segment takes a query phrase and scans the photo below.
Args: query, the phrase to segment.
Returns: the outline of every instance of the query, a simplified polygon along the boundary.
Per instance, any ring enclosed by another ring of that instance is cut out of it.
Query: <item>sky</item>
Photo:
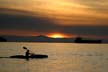
[[[33,36],[41,34],[48,35],[48,34],[59,33],[64,34],[68,36],[80,36],[97,37],[108,38],[108,0],[98,0],[100,1],[94,0],[0,0],[0,35],[9,35],[28,36]]]

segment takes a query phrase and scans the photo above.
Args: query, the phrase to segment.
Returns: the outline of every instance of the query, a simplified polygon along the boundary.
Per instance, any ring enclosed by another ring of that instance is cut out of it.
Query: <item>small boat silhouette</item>
[[[48,55],[38,54],[34,54],[32,55],[31,55],[27,57],[23,55],[15,55],[7,57],[0,57],[1,58],[6,58],[19,59],[27,59],[25,60],[34,59],[39,59],[48,58]]]
[[[31,55],[27,57],[23,55],[18,55],[10,56],[10,58],[15,58],[24,59],[29,58],[33,59],[38,58],[48,58],[48,55],[36,54],[32,54],[34,55]]]

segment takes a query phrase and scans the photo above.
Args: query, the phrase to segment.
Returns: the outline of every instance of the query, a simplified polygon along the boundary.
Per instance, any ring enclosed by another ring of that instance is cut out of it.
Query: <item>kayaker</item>
[[[30,51],[28,49],[25,54],[26,57],[28,58],[30,54]]]
[[[25,57],[28,58],[29,58],[30,52],[26,47],[24,47],[22,48],[26,50]]]

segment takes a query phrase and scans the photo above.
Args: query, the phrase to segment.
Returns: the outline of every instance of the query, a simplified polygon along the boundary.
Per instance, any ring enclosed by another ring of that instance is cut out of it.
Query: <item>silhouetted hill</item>
[[[0,38],[0,42],[6,42],[7,40],[5,38],[1,37]]]
[[[7,40],[9,42],[70,42],[68,43],[74,42],[74,39],[72,38],[52,38],[42,35],[38,35],[40,36],[28,36],[30,37],[24,36],[26,37],[22,36],[4,36]]]
[[[88,39],[90,40],[86,39],[85,41],[82,37],[78,37],[75,39],[75,43],[102,43],[102,40],[94,40]]]
[[[3,36],[2,38],[6,39],[3,41],[14,42],[54,42],[67,43],[75,43],[73,42],[78,43],[102,43],[100,42],[104,43],[108,43],[108,40],[93,40],[87,39],[89,40],[84,40],[84,37],[83,39],[81,38],[76,37],[78,38],[52,38],[42,35],[38,35],[40,36],[28,36],[30,37],[24,36],[26,37],[22,36]]]

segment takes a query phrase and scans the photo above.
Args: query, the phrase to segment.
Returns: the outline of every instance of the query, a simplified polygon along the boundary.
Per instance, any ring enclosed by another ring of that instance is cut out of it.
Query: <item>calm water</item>
[[[46,54],[50,57],[49,58],[43,59],[31,59],[28,61],[27,61],[23,59],[18,59],[4,58],[0,58],[0,72],[33,72],[108,72],[108,44],[83,44],[65,43],[13,43],[15,42],[10,43],[6,42],[8,43],[0,43],[0,57],[7,57],[13,55],[20,54],[24,54],[25,51],[21,48],[24,46],[28,47],[33,53],[42,54]]]

